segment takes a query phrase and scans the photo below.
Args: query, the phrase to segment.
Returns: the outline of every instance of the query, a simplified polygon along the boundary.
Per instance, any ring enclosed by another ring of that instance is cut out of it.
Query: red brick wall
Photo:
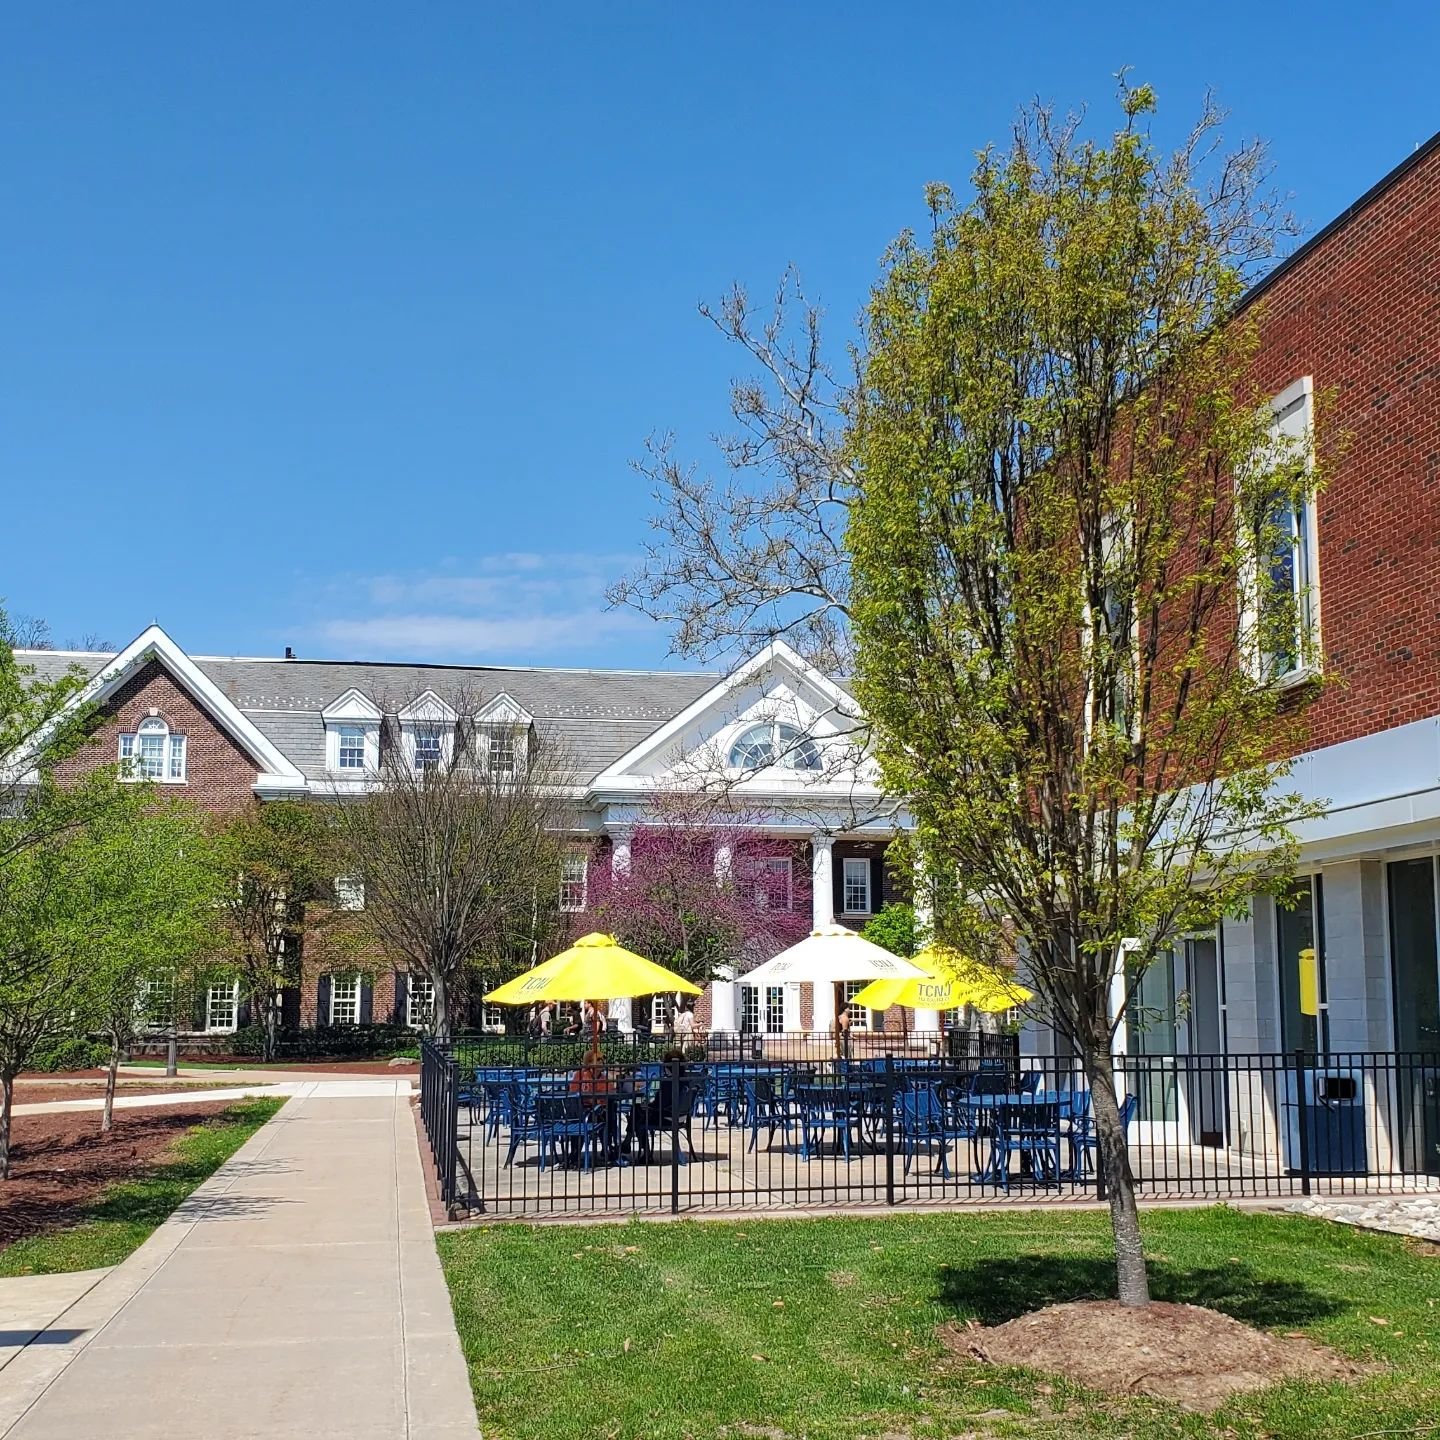
[[[1337,391],[1320,423],[1349,434],[1348,446],[1317,502],[1322,642],[1326,671],[1342,683],[1328,688],[1309,711],[1310,747],[1329,745],[1440,713],[1440,151],[1431,152],[1344,226],[1322,239],[1258,297],[1263,322],[1257,376],[1272,394],[1309,373],[1318,392]]]
[[[187,737],[187,782],[163,787],[164,793],[186,798],[215,813],[231,813],[254,800],[252,787],[258,771],[257,763],[227,734],[158,661],[151,661],[134,674],[106,703],[100,724],[91,739],[58,768],[63,779],[118,761],[118,735],[135,730],[154,708],[174,733]]]

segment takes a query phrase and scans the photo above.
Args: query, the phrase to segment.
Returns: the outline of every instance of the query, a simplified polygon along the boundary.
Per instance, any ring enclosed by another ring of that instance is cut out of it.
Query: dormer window
[[[818,771],[821,767],[821,756],[814,740],[794,726],[781,722],[765,722],[749,726],[733,741],[729,753],[729,767],[740,771],[752,772],[778,765],[798,771]]]
[[[122,733],[119,738],[119,758],[123,778],[134,780],[147,779],[163,783],[185,783],[187,779],[187,748],[185,736],[172,734],[164,720],[152,715],[140,723],[135,732]]]
[[[476,761],[494,779],[513,780],[524,768],[528,759],[529,736],[534,717],[507,694],[502,693],[492,698],[474,715],[475,753]]]
[[[374,774],[379,768],[380,709],[357,689],[351,688],[321,711],[326,733],[326,769],[350,780],[361,780],[368,773]]]
[[[502,779],[513,779],[517,769],[517,736],[510,730],[492,730],[488,737],[488,767],[490,775]]]
[[[338,770],[364,771],[366,763],[366,739],[364,726],[356,724],[345,724],[337,727],[338,749]]]
[[[413,766],[418,773],[438,768],[442,762],[444,747],[444,731],[439,725],[427,724],[414,726],[413,737]]]

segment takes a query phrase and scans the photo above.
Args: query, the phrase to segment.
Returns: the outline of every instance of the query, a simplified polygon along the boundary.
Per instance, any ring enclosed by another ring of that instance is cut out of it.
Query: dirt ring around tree
[[[1201,1412],[1215,1410],[1236,1395],[1295,1379],[1321,1383],[1357,1379],[1369,1369],[1306,1337],[1270,1334],[1214,1310],[1178,1303],[1154,1302],[1144,1307],[1125,1307],[1114,1301],[1085,1301],[1050,1306],[991,1328],[942,1326],[939,1339],[957,1355],[987,1364],[1022,1367],[1055,1375],[1108,1394],[1149,1396]]]

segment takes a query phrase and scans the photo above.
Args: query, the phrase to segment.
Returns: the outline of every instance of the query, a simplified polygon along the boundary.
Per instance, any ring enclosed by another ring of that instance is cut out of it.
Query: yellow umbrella
[[[610,999],[674,991],[694,995],[702,994],[700,989],[675,973],[620,946],[613,936],[595,932],[578,939],[570,948],[488,993],[484,998],[489,1003],[519,1005],[542,1001],[573,1001]]]
[[[894,1005],[915,1009],[933,1009],[943,1012],[967,1004],[990,1014],[1008,1010],[1032,998],[1032,992],[1010,979],[996,968],[974,962],[945,947],[932,944],[913,957],[909,963],[926,973],[923,978],[877,980],[855,995],[851,1003],[880,1011]]]

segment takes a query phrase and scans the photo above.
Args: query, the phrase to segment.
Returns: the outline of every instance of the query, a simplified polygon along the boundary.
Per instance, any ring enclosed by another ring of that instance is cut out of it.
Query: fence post
[[[1298,1156],[1301,1179],[1301,1194],[1305,1196],[1311,1195],[1311,1163],[1308,1128],[1309,1111],[1305,1083],[1305,1051],[1298,1046],[1294,1054],[1296,1094],[1296,1112],[1298,1135]]]
[[[893,1056],[887,1053],[885,1057],[885,1080],[884,1095],[886,1187],[886,1203],[890,1206],[895,1206],[894,1159],[894,1109],[896,1094]]]
[[[681,1130],[680,1126],[681,1062],[678,1058],[670,1062],[668,1079],[671,1089],[671,1214],[679,1214],[679,1179]]]

